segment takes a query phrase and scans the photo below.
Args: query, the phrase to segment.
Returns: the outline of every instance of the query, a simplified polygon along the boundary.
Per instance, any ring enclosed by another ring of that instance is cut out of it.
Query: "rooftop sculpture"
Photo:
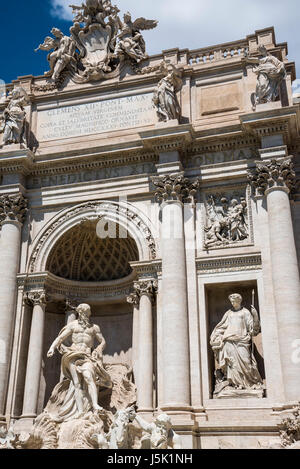
[[[50,66],[50,71],[45,74],[50,77],[54,87],[62,83],[67,76],[71,76],[74,82],[81,83],[111,78],[119,74],[122,66],[126,62],[132,65],[137,64],[147,59],[145,42],[140,31],[156,28],[158,22],[154,20],[148,20],[144,18],[139,18],[133,21],[130,13],[125,13],[123,22],[120,18],[118,7],[112,5],[110,0],[86,0],[81,6],[71,5],[74,14],[73,25],[70,29],[71,36],[65,36],[58,28],[53,28],[51,32],[55,37],[46,37],[45,41],[36,50],[49,51],[48,59]]]

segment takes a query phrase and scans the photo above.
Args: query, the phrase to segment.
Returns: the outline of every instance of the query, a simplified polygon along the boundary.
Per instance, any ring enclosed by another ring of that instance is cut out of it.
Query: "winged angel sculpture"
[[[121,21],[118,7],[112,5],[111,0],[87,0],[79,6],[72,4],[74,18],[73,25],[70,29],[71,37],[65,36],[58,28],[53,28],[51,32],[55,38],[47,37],[44,42],[35,50],[42,50],[49,51],[48,59],[50,66],[50,71],[45,74],[51,78],[54,86],[62,83],[68,74],[74,82],[81,83],[112,78],[120,73],[121,66],[126,63],[137,64],[147,59],[146,46],[141,31],[155,28],[159,22],[142,18],[132,21],[131,13],[125,13],[123,22]]]

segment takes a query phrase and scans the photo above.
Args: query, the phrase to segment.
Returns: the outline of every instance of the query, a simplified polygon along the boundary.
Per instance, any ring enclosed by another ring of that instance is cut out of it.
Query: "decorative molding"
[[[10,221],[16,221],[22,224],[24,223],[27,212],[27,201],[22,194],[16,194],[14,195],[4,195],[0,196],[0,222]]]
[[[262,268],[262,259],[260,254],[248,254],[250,255],[239,256],[225,257],[221,258],[196,259],[196,265],[197,271],[200,275],[218,273],[222,273],[239,271],[250,270],[257,270]]]
[[[121,281],[103,282],[79,282],[66,280],[58,277],[48,272],[36,274],[19,274],[17,278],[19,291],[25,291],[24,296],[27,303],[27,294],[34,294],[38,291],[47,291],[47,300],[56,301],[69,302],[74,305],[77,303],[92,301],[97,302],[113,300],[123,300],[132,293],[132,285],[136,275],[132,274]]]
[[[294,190],[296,183],[296,174],[293,168],[292,158],[287,158],[279,161],[274,159],[263,163],[257,162],[255,169],[248,172],[248,179],[251,184],[256,190],[256,195],[264,195],[268,189],[279,187],[283,187],[290,191]]]
[[[41,290],[37,291],[31,291],[26,293],[26,303],[31,305],[34,306],[40,305],[41,306],[46,305],[48,298],[46,293],[45,290]]]
[[[189,179],[184,177],[184,173],[176,173],[174,174],[161,176],[152,178],[152,182],[157,189],[155,193],[155,197],[157,201],[160,202],[175,200],[182,202],[186,202],[193,201],[195,198],[199,188],[199,181],[193,182]]]
[[[158,288],[158,284],[157,280],[153,280],[141,279],[135,282],[134,283],[134,291],[128,296],[127,301],[136,305],[138,305],[140,300],[141,296],[146,295],[150,297],[152,302],[156,301],[155,300]]]
[[[52,233],[69,220],[77,215],[83,214],[89,210],[93,210],[97,216],[103,215],[103,216],[107,215],[111,212],[118,216],[122,215],[131,221],[137,230],[141,232],[148,246],[152,259],[156,259],[156,244],[151,232],[145,222],[134,212],[129,208],[125,206],[121,206],[112,202],[111,203],[99,202],[88,202],[70,210],[55,221],[51,225],[41,237],[34,250],[31,256],[29,268],[30,272],[34,272],[37,260],[43,247],[48,240]]]

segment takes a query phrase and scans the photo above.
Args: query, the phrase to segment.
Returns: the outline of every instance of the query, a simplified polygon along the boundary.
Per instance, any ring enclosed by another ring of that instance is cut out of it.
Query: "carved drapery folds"
[[[255,188],[258,195],[265,195],[266,191],[271,188],[282,187],[291,192],[295,188],[296,184],[296,174],[293,168],[293,163],[291,158],[287,158],[287,159],[279,161],[274,159],[268,162],[261,163],[257,163],[255,170],[249,171],[248,175],[248,179],[252,185]]]
[[[240,193],[231,193],[221,194],[217,193],[206,197],[206,201],[205,205],[206,211],[206,223],[204,228],[205,236],[204,246],[207,248],[212,247],[228,245],[239,243],[248,239],[250,235],[249,224],[248,205],[245,196]]]
[[[29,98],[25,90],[21,87],[15,87],[9,95],[8,97],[9,101],[7,106],[4,111],[3,116],[0,120],[0,133],[3,133],[3,145],[20,144],[27,144],[26,139],[25,130],[26,116],[26,112],[24,108],[29,102]]]
[[[157,201],[161,203],[161,202],[173,200],[183,202],[189,202],[194,201],[198,191],[199,185],[199,181],[193,182],[186,178],[185,178],[183,173],[175,173],[177,174],[165,175],[161,176],[152,178],[153,183],[156,187],[155,197]]]
[[[147,59],[146,46],[141,31],[153,29],[159,24],[156,20],[148,20],[142,17],[133,21],[130,13],[126,13],[122,21],[119,15],[120,11],[117,7],[112,5],[110,0],[86,0],[81,6],[73,5],[73,25],[70,29],[70,36],[66,36],[57,28],[52,28],[51,33],[54,37],[46,37],[45,41],[36,50],[49,51],[48,59],[51,70],[45,74],[53,80],[37,89],[41,91],[51,90],[61,86],[67,76],[71,76],[72,80],[77,83],[85,83],[89,81],[97,81],[101,79],[109,79],[119,75],[121,67],[126,61],[130,63],[133,69],[137,68],[139,63]]]
[[[8,220],[17,221],[23,224],[26,216],[27,210],[27,201],[21,193],[16,195],[2,195],[0,198],[0,223]]]
[[[164,77],[159,82],[154,93],[153,102],[156,109],[159,121],[166,122],[172,120],[179,120],[181,116],[181,107],[178,101],[176,93],[180,91],[183,83],[181,77],[182,73],[173,65],[162,62],[160,69],[160,73]]]

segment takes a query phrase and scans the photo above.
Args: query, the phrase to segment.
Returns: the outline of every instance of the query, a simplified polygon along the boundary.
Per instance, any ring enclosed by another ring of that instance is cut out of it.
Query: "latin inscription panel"
[[[68,106],[63,106],[46,110],[38,111],[37,139],[41,142],[95,134],[112,131],[141,127],[154,124],[156,121],[156,113],[152,101],[153,93],[148,93],[136,95],[110,99]]]

